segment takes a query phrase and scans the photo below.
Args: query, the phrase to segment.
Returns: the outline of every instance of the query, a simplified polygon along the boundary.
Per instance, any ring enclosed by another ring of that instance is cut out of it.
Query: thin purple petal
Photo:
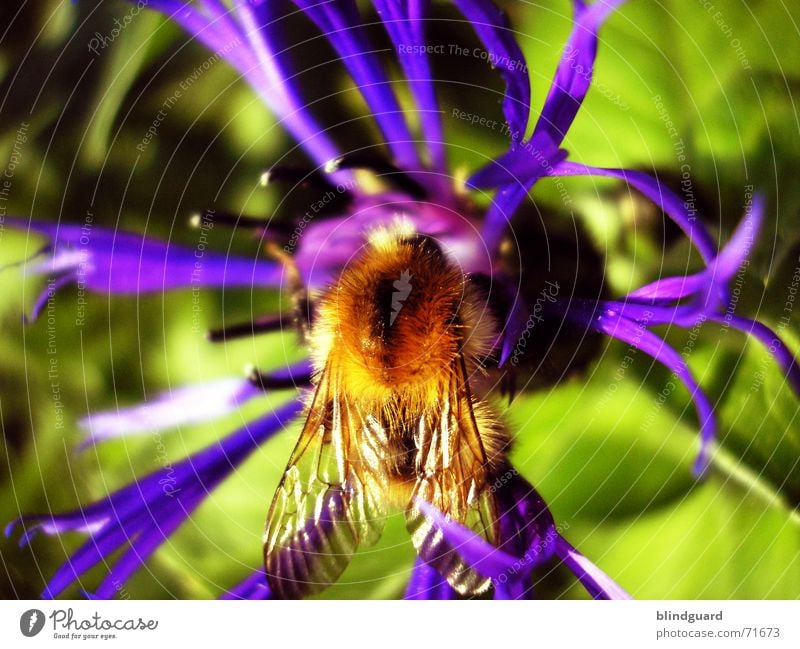
[[[470,529],[446,516],[435,507],[423,500],[418,498],[417,502],[421,510],[432,523],[434,527],[440,530],[448,544],[454,549],[469,566],[481,575],[488,578],[495,579],[516,569],[519,565],[519,560],[494,547]]]
[[[765,202],[763,196],[757,194],[753,199],[753,203],[747,207],[744,215],[730,239],[716,258],[714,265],[715,270],[714,282],[727,283],[737,272],[749,257],[758,239],[763,223],[765,208]]]
[[[490,56],[492,64],[496,67],[506,84],[506,91],[502,106],[505,118],[513,134],[512,147],[524,139],[530,113],[531,91],[527,64],[506,16],[492,0],[453,0],[462,14],[467,18]]]
[[[71,531],[88,532],[90,539],[57,570],[48,586],[48,593],[55,597],[87,570],[126,544],[141,540],[143,555],[151,551],[151,544],[159,545],[166,536],[158,530],[174,530],[203,501],[205,497],[259,446],[299,413],[303,404],[296,400],[238,430],[222,440],[172,466],[167,466],[113,493],[106,498],[79,509],[61,514],[27,515],[7,526],[5,534],[10,535],[17,523],[22,523],[27,539],[36,528],[50,534]],[[120,569],[123,575],[136,563],[136,553],[128,555]]]
[[[699,421],[701,436],[700,450],[694,468],[696,474],[700,475],[705,471],[708,461],[709,446],[715,435],[716,423],[712,405],[697,383],[683,358],[661,338],[647,329],[643,324],[634,322],[614,312],[602,311],[589,321],[581,324],[588,324],[600,332],[623,341],[643,351],[672,371],[688,390],[696,408]]]
[[[769,327],[758,321],[743,317],[726,314],[724,315],[715,315],[710,318],[720,323],[727,324],[741,331],[754,337],[765,347],[782,369],[794,391],[800,395],[800,364],[781,337]]]
[[[196,5],[178,0],[151,0],[147,6],[166,15],[210,50],[229,62],[243,77],[314,161],[320,166],[339,155],[339,149],[311,115],[284,70],[269,40],[271,30],[280,29],[281,24],[268,19],[261,24],[254,22],[253,13],[259,10],[249,6],[249,2],[238,2],[236,9],[230,9],[217,0],[204,0]],[[273,3],[261,3],[267,12]]]
[[[267,583],[264,569],[263,567],[254,571],[244,580],[221,595],[219,599],[226,600],[268,600],[272,598],[271,592]]]
[[[574,574],[587,591],[594,599],[611,600],[630,600],[631,596],[599,568],[567,542],[563,537],[559,536],[555,545],[557,555]]]
[[[486,214],[482,228],[482,235],[487,249],[492,252],[497,250],[512,218],[534,184],[568,154],[563,150],[550,150],[546,152],[532,152],[525,148],[525,156],[535,163],[535,168],[523,178],[513,180],[500,186]],[[468,185],[478,187],[472,183],[475,178],[468,180]]]
[[[608,16],[625,0],[598,0],[588,7],[582,3],[575,3],[575,24],[559,63],[556,73],[531,139],[540,146],[560,147],[579,110],[592,82],[598,43],[598,33]]]
[[[427,42],[425,35],[425,23],[429,15],[431,0],[372,0],[395,47],[397,55],[417,105],[423,135],[429,150],[432,165],[436,170],[444,171],[446,167],[443,130],[440,110],[431,74],[431,67],[424,49]]]
[[[110,568],[108,574],[94,592],[95,599],[111,599],[118,593],[121,587],[133,574],[176,530],[191,513],[187,511],[178,510],[162,520],[130,543],[129,547]]]
[[[263,395],[263,390],[247,379],[227,378],[204,383],[187,386],[158,394],[148,402],[127,408],[93,413],[80,421],[80,426],[88,433],[82,447],[110,439],[126,436],[149,433],[212,420],[226,415],[255,397]]]
[[[712,238],[703,224],[697,221],[696,217],[690,215],[684,202],[673,192],[667,188],[658,180],[642,172],[622,169],[611,169],[595,167],[567,161],[563,161],[555,165],[547,174],[554,176],[571,176],[590,175],[611,177],[621,179],[638,190],[662,209],[684,232],[692,243],[696,246],[704,261],[708,264],[716,255],[716,247]]]
[[[525,565],[533,569],[548,559],[552,554],[556,533],[554,520],[544,500],[531,484],[526,480],[513,468],[509,466],[505,472],[499,471],[493,486],[496,490],[499,509],[500,539],[499,547],[508,554],[526,558]]]
[[[398,164],[405,169],[417,169],[420,164],[415,144],[388,77],[383,69],[380,61],[368,41],[355,0],[340,0],[333,2],[314,0],[293,0],[325,35],[338,54],[370,108]]]
[[[63,224],[7,217],[6,223],[18,229],[36,232],[52,239],[50,245],[45,249],[47,256],[44,260],[31,259],[25,267],[28,272],[39,275],[50,275],[57,288],[72,280],[94,293],[137,294],[198,286],[207,287],[279,287],[283,273],[281,265],[275,262],[256,258],[250,259],[210,252],[203,247],[191,248],[154,239],[136,233],[70,224]],[[38,314],[48,297],[48,289],[44,290],[33,309]]]
[[[441,575],[438,571],[429,565],[421,557],[416,558],[411,577],[404,595],[405,600],[448,600],[459,599],[459,595]]]
[[[705,272],[687,276],[662,278],[633,291],[626,296],[629,299],[645,301],[678,300],[697,293],[705,289],[708,281],[707,276]]]
[[[527,192],[536,180],[526,185],[514,183],[501,188],[494,197],[485,217],[482,229],[482,236],[488,250],[493,251],[497,250],[508,227],[516,211],[527,196]]]

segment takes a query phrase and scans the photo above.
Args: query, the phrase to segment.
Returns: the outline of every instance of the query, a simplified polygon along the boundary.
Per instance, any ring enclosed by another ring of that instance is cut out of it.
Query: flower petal
[[[443,129],[440,110],[431,74],[430,64],[424,48],[427,43],[425,35],[425,26],[430,10],[431,0],[372,0],[395,47],[397,55],[417,105],[423,135],[429,151],[432,165],[436,170],[445,171],[446,167]]]
[[[135,539],[130,541],[130,546],[114,563],[109,569],[108,575],[104,578],[93,594],[95,599],[111,599],[119,592],[122,586],[145,561],[157,550],[159,546],[169,538],[188,516],[190,512],[180,509],[167,516],[156,525],[151,526],[146,533],[142,533]]]
[[[770,328],[762,323],[752,319],[726,314],[724,315],[716,315],[709,318],[718,322],[729,325],[745,333],[753,336],[765,347],[782,369],[794,391],[800,395],[800,363],[794,356],[780,336]]]
[[[555,544],[555,553],[575,575],[587,591],[594,599],[613,600],[630,600],[631,596],[599,568],[567,542],[563,537],[559,536]]]
[[[545,175],[547,170],[564,158],[568,153],[563,150],[551,150],[546,153],[526,154],[533,155],[531,159],[536,161],[537,168],[522,179],[515,179],[508,183],[501,185],[493,200],[486,214],[482,228],[482,235],[487,249],[493,253],[497,250],[514,214],[533,186],[541,177]],[[468,185],[473,186],[474,178],[479,177],[480,173],[468,181]]]
[[[436,569],[427,564],[422,558],[417,557],[412,572],[410,580],[404,595],[405,600],[446,600],[459,599],[459,595],[439,573]]]
[[[549,559],[553,551],[553,543],[557,534],[553,517],[544,500],[530,483],[521,476],[514,468],[509,466],[505,471],[499,471],[492,488],[496,490],[499,509],[500,537],[499,547],[508,554],[524,558],[526,566],[532,569]]]
[[[626,296],[627,299],[646,301],[678,300],[697,293],[705,289],[708,281],[707,275],[703,272],[694,275],[662,278],[633,291]]]
[[[293,0],[320,29],[337,52],[371,110],[398,165],[406,169],[417,169],[420,164],[414,141],[389,80],[367,38],[358,8],[354,0],[340,0],[333,2],[314,0]]]
[[[249,3],[239,2],[233,11],[217,0],[203,0],[195,5],[179,0],[150,0],[148,6],[164,14],[217,55],[228,61],[243,77],[314,161],[320,166],[339,155],[340,151],[306,108],[298,92],[291,84],[270,41],[271,32],[282,28],[282,23],[274,16],[268,14],[275,2],[259,3],[259,8],[249,7]],[[253,14],[260,10],[268,15],[258,23]]]
[[[434,506],[421,499],[416,499],[421,511],[442,534],[447,542],[461,557],[469,566],[481,575],[488,578],[495,579],[515,569],[519,564],[519,560],[512,556],[496,548],[470,529],[446,516]]]
[[[548,175],[557,176],[572,176],[589,175],[611,177],[621,179],[639,191],[661,208],[683,231],[698,250],[704,261],[708,264],[716,255],[716,245],[704,225],[688,212],[686,205],[677,195],[666,187],[657,179],[642,172],[622,169],[601,168],[567,161],[562,161],[547,171]]]
[[[512,140],[512,147],[524,138],[530,114],[531,92],[527,63],[506,16],[492,0],[453,0],[462,14],[467,18],[490,56],[492,65],[496,67],[506,83],[506,91],[503,103],[503,111],[507,122],[514,136]]]
[[[715,436],[716,424],[713,407],[699,386],[681,355],[670,346],[661,338],[646,328],[643,324],[634,322],[615,312],[602,309],[598,314],[581,324],[588,324],[598,331],[627,343],[643,351],[672,371],[688,390],[696,408],[699,421],[701,436],[700,450],[694,468],[696,475],[702,474],[707,467],[710,444]]]
[[[558,66],[549,92],[531,138],[540,147],[559,147],[563,141],[579,110],[592,82],[595,60],[597,55],[598,37],[599,30],[610,15],[624,0],[599,0],[588,6],[582,2],[574,2],[575,23]]]
[[[5,534],[10,535],[17,523],[22,524],[26,542],[38,528],[49,534],[75,531],[88,532],[90,539],[56,571],[45,591],[55,597],[83,573],[127,544],[141,543],[140,547],[126,554],[118,574],[126,578],[138,564],[138,556],[148,556],[203,501],[205,497],[262,443],[281,429],[301,411],[302,403],[296,400],[236,431],[224,439],[171,466],[166,466],[87,506],[61,514],[26,515],[8,525]],[[112,581],[102,585],[102,593],[109,593]]]
[[[63,224],[7,217],[5,222],[14,228],[36,232],[50,238],[52,242],[45,249],[47,259],[38,261],[31,259],[24,268],[33,274],[52,276],[51,286],[39,296],[33,310],[35,316],[41,310],[54,286],[58,288],[71,281],[75,281],[87,289],[97,293],[134,294],[163,291],[194,286],[213,287],[279,287],[283,273],[282,266],[276,262],[255,258],[251,259],[210,252],[203,247],[191,248],[150,238],[140,234],[85,225]]]
[[[716,271],[714,281],[727,283],[739,270],[748,258],[759,236],[763,223],[765,207],[764,197],[758,194],[753,197],[753,203],[747,207],[744,215],[733,234],[716,259],[714,264]]]
[[[501,188],[494,197],[485,217],[482,227],[482,237],[488,250],[493,251],[497,250],[508,227],[516,211],[527,196],[529,189],[533,184],[526,185],[514,183]]]
[[[79,425],[88,433],[81,448],[106,440],[126,436],[149,433],[212,420],[226,415],[253,398],[263,395],[263,391],[247,379],[227,378],[204,383],[187,386],[158,394],[148,402],[127,408],[93,413],[80,421]]]
[[[272,598],[271,592],[267,583],[264,569],[263,567],[254,571],[244,580],[221,595],[219,599],[226,600],[268,600]]]

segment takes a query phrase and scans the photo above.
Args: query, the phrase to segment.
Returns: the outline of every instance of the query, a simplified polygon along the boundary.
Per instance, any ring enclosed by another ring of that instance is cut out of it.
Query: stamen
[[[263,187],[273,182],[282,182],[293,185],[293,189],[310,189],[314,195],[325,196],[324,206],[316,212],[321,215],[339,213],[353,202],[353,194],[349,187],[332,183],[325,174],[316,169],[276,165],[262,174],[260,182]]]
[[[315,169],[280,165],[276,165],[267,170],[261,175],[260,182],[261,186],[266,186],[273,182],[280,182],[306,186],[310,185],[323,191],[331,190],[335,189],[335,185],[322,173]]]
[[[197,212],[192,214],[189,221],[190,225],[193,229],[199,229],[204,226],[204,221],[209,221],[215,225],[221,225],[236,228],[244,228],[262,230],[268,227],[272,227],[272,223],[263,218],[228,212],[212,210],[208,210],[203,212]]]
[[[421,200],[427,198],[427,191],[424,186],[414,179],[406,172],[400,169],[383,157],[361,152],[346,154],[330,161],[325,166],[326,173],[332,173],[340,169],[362,169],[370,171],[378,177],[382,178],[402,191],[408,194],[414,199]]]

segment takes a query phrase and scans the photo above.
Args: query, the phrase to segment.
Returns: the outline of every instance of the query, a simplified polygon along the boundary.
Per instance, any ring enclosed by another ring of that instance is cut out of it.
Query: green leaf
[[[744,490],[722,477],[714,476],[671,507],[647,513],[627,521],[592,527],[577,522],[565,533],[569,540],[630,592],[633,597],[641,599],[719,599],[754,598],[795,599],[800,596],[800,526],[787,517],[785,510],[767,504],[760,495]]]

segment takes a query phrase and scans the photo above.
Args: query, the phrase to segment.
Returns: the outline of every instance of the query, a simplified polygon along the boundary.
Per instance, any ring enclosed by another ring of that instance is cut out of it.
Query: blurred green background
[[[604,341],[591,365],[570,378],[519,396],[505,414],[518,436],[512,459],[549,502],[564,535],[637,598],[800,598],[800,427],[797,401],[763,350],[740,335],[708,325],[701,332],[689,364],[719,409],[721,442],[707,479],[695,482],[690,471],[697,445],[697,420],[685,390],[679,388],[661,405],[658,400],[669,374],[639,353],[621,381],[617,376],[627,346]],[[260,188],[259,173],[279,159],[302,163],[302,156],[249,89],[224,63],[209,65],[168,113],[144,153],[136,149],[165,101],[210,55],[155,12],[142,11],[98,54],[87,49],[96,34],[109,35],[131,10],[122,0],[73,3],[52,1],[3,6],[0,52],[0,158],[12,174],[4,213],[78,223],[91,211],[95,224],[129,229],[195,246],[199,234],[188,226],[190,213],[208,207],[290,219],[292,203],[278,187]],[[744,276],[737,312],[778,326],[800,256],[800,122],[795,101],[800,83],[799,10],[789,3],[730,0],[630,0],[603,30],[594,86],[565,144],[576,161],[651,170],[679,191],[682,164],[689,164],[703,218],[714,235],[724,242],[741,216],[746,184],[768,196],[767,224]],[[75,287],[59,293],[56,332],[64,426],[60,426],[48,373],[48,331],[44,321],[23,327],[21,317],[43,284],[14,264],[35,253],[43,240],[0,228],[0,423],[3,429],[0,521],[10,521],[22,512],[61,511],[97,498],[160,465],[159,443],[174,462],[291,396],[281,393],[207,425],[115,441],[78,453],[78,420],[89,412],[131,405],[173,386],[240,374],[249,362],[268,369],[302,354],[292,332],[214,346],[204,341],[203,330],[221,323],[243,321],[274,306],[278,297],[262,291],[202,291],[199,329],[192,322],[192,292],[127,298],[91,295],[84,327],[74,327]],[[134,598],[205,598],[217,596],[259,564],[264,514],[297,433],[289,429],[259,450],[220,487],[125,587],[123,596]],[[698,267],[685,242],[663,225],[659,214],[612,182],[567,181],[577,216],[604,259],[609,290],[615,296],[665,273]],[[487,64],[436,57],[453,170],[462,175],[505,148],[501,134],[450,119],[450,106],[499,118],[500,83]],[[504,2],[526,55],[538,112],[570,28],[569,2]],[[392,520],[380,544],[358,556],[343,578],[325,597],[400,597],[414,556],[401,520]],[[37,537],[29,548],[18,549],[15,539],[0,539],[0,597],[37,598],[47,578],[83,537]],[[325,125],[365,111],[336,66],[309,69],[331,54],[316,38],[293,53],[309,101],[342,90],[336,101],[318,101],[316,110]],[[430,42],[476,45],[469,29],[450,20],[457,14],[441,2]],[[553,211],[553,230],[574,228],[553,181],[542,181],[533,194],[537,204]],[[563,568],[540,570],[542,597],[586,597]],[[216,228],[212,235],[216,249],[253,255],[259,247],[247,234]],[[360,119],[332,132],[345,148],[372,140],[375,127]],[[798,350],[797,308],[781,334]],[[666,336],[679,350],[687,343],[687,333],[671,329]],[[82,582],[90,591],[106,571],[102,565]],[[297,42],[315,33],[298,22]],[[665,115],[675,124],[677,136],[668,133]],[[677,157],[679,139],[687,160]]]

